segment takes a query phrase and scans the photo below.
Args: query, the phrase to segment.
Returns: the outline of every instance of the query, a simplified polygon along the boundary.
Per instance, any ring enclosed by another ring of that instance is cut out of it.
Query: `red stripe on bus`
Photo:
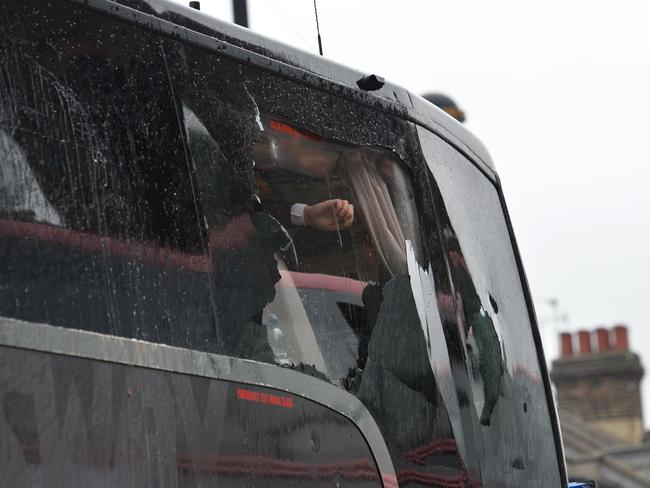
[[[274,130],[289,135],[303,138],[314,141],[318,141],[322,140],[322,138],[313,134],[299,130],[285,123],[274,120],[270,120],[270,127]]]
[[[204,273],[213,271],[212,256],[214,250],[242,247],[248,244],[254,233],[254,227],[248,215],[242,215],[233,219],[220,229],[211,229],[209,237],[209,255],[201,254],[190,254],[176,249],[160,246],[152,241],[141,241],[104,236],[50,225],[0,219],[0,235],[51,243],[85,251],[130,259],[135,259],[158,265],[177,267],[185,270]]]
[[[331,291],[347,293],[360,297],[367,283],[366,282],[344,277],[317,273],[306,273],[283,270],[279,270],[282,278],[278,283],[278,287],[285,288],[321,289]]]
[[[248,401],[282,407],[285,408],[293,408],[294,406],[293,398],[277,395],[238,388],[236,390],[237,398],[240,400]]]

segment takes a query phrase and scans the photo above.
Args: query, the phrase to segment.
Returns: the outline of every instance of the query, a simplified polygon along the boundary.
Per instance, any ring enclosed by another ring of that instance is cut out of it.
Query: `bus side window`
[[[276,298],[265,310],[264,321],[273,331],[270,336],[275,344],[279,361],[312,364],[332,381],[356,391],[358,377],[367,360],[368,344],[384,298],[381,290],[393,276],[406,274],[406,240],[418,249],[422,248],[417,216],[409,176],[399,159],[388,151],[371,147],[357,147],[325,140],[268,114],[263,116],[264,132],[261,140],[254,148],[257,178],[262,203],[282,222],[291,238],[291,246],[275,256],[283,278],[276,288]],[[310,209],[328,206],[334,224],[315,223],[308,218],[296,221],[287,210],[302,205],[305,217]],[[347,335],[347,343],[356,345],[344,354],[333,347],[334,337]],[[347,308],[335,306],[336,295],[346,298]],[[354,320],[362,312],[363,320]],[[354,306],[357,313],[349,314]]]
[[[537,479],[543,486],[559,486],[560,482],[555,446],[551,435],[541,435],[551,424],[546,396],[521,280],[500,198],[495,185],[459,152],[427,130],[419,128],[418,132],[427,161],[433,176],[431,180],[450,277],[454,287],[460,338],[459,343],[463,344],[470,387],[469,396],[476,421],[475,431],[484,446],[502,446],[498,449],[483,449],[483,481],[486,485],[499,484],[506,480],[513,484],[526,484],[526,480]],[[510,434],[514,428],[519,434],[514,437]]]
[[[158,36],[134,27],[71,7],[62,8],[44,20],[42,10],[28,4],[15,4],[6,13],[0,33],[3,52],[13,53],[0,59],[0,100],[3,123],[0,133],[0,245],[5,256],[0,271],[0,314],[8,317],[188,347],[204,348],[214,341],[207,280],[204,272],[204,229],[192,192],[192,175],[185,158],[184,145]],[[182,331],[177,324],[189,321],[196,327]],[[94,29],[74,28],[92,21]],[[109,38],[121,39],[119,44],[105,42]]]

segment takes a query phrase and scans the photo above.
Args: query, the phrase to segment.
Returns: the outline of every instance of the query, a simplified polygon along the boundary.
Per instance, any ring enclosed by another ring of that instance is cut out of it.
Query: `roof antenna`
[[[319,52],[322,57],[324,55],[323,54],[321,38],[319,27],[318,15],[317,10],[316,0],[314,0],[314,8],[316,21],[317,29],[318,40]]]

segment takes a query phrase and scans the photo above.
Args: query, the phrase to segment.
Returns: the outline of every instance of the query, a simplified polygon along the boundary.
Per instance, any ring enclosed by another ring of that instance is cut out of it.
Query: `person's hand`
[[[354,207],[347,200],[338,199],[327,200],[311,206],[304,207],[304,220],[306,225],[310,226],[323,231],[333,231],[347,229],[352,225],[354,218]]]

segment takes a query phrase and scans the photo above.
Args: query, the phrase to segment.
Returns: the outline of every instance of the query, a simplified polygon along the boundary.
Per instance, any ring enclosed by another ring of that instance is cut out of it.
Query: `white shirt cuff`
[[[307,205],[302,203],[296,203],[291,206],[290,214],[291,216],[291,225],[298,225],[305,226],[304,214],[304,210]]]

